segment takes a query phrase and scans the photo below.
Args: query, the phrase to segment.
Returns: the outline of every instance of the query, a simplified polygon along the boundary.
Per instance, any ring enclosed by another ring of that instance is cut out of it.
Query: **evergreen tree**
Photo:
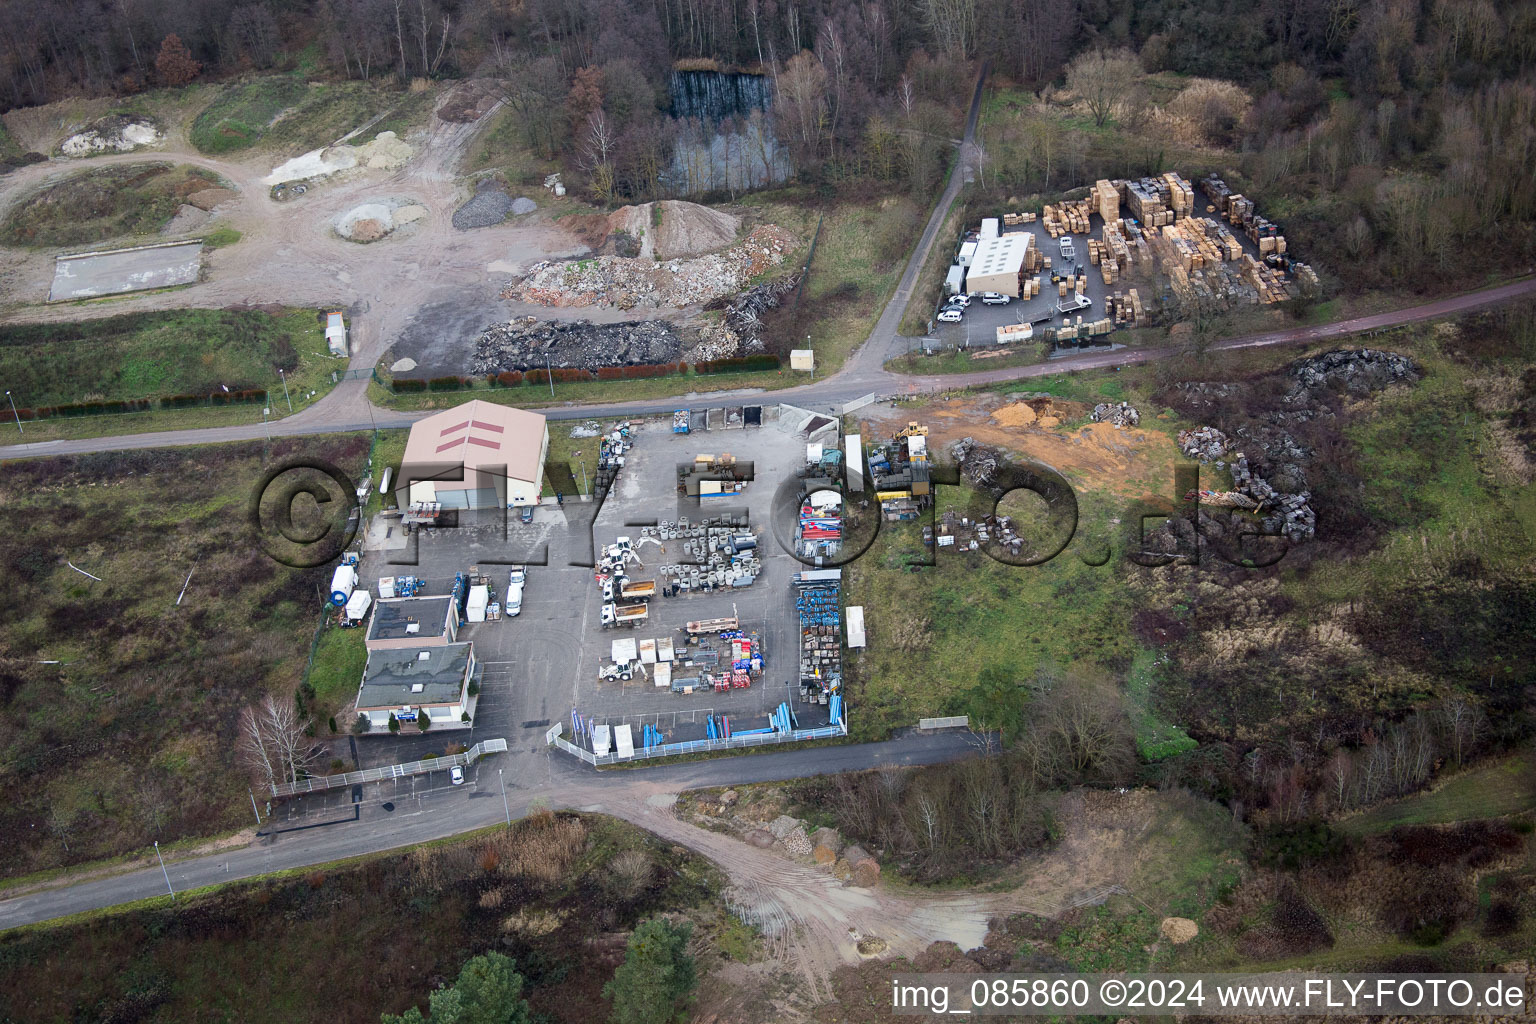
[[[399,1016],[382,1014],[382,1024],[444,1024],[528,1024],[532,1017],[529,1005],[521,996],[524,978],[515,971],[515,961],[499,953],[491,952],[473,958],[465,964],[453,985],[439,988],[429,995],[429,1014],[425,1016],[416,1006]]]
[[[613,1002],[612,1021],[616,1024],[663,1024],[674,1019],[694,990],[696,979],[694,960],[686,950],[692,927],[689,923],[675,925],[657,917],[642,923],[630,937],[624,962],[604,989],[604,996]]]

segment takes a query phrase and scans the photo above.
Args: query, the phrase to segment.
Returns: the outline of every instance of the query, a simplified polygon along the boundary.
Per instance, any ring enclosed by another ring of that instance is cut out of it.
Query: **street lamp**
[[[555,396],[553,385],[552,371],[550,367],[550,356],[546,350],[546,375],[552,401]]]
[[[282,380],[285,394],[285,398],[291,415],[293,412],[290,395],[287,387],[285,374],[282,368],[279,368],[279,373]]]
[[[167,886],[168,890],[173,901],[175,901],[175,893],[170,881],[163,858],[159,850],[157,839],[154,843],[154,847],[157,854]]]
[[[498,777],[500,781],[501,790],[503,798],[507,825],[510,827],[510,812],[506,794],[503,769],[498,768]]]
[[[11,395],[11,391],[7,390],[5,393],[10,403],[19,433],[24,433],[14,400]]]

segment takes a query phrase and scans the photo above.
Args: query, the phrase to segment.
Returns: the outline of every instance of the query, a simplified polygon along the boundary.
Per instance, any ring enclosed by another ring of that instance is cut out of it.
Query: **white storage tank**
[[[329,591],[331,603],[337,607],[342,607],[346,605],[356,586],[358,577],[355,566],[349,565],[340,565],[334,572]]]

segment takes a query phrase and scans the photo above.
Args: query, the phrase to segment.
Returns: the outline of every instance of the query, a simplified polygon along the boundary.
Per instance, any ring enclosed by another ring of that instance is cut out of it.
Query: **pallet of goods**
[[[1092,198],[1096,207],[1096,211],[1105,223],[1112,223],[1120,218],[1119,208],[1121,199],[1119,190],[1114,183],[1102,179],[1095,183]]]

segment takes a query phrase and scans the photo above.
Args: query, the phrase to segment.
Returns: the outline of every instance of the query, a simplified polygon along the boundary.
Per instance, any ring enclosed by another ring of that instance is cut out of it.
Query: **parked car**
[[[936,318],[939,322],[950,323],[955,323],[960,322],[963,318],[963,314],[959,309],[947,308],[938,313]]]
[[[520,585],[526,582],[526,573],[525,566],[520,565],[516,565],[511,567],[509,574],[509,583],[515,585]]]
[[[454,766],[450,772],[450,780],[452,785],[457,786],[464,784],[464,771],[462,766]]]
[[[1011,303],[1011,297],[998,292],[985,292],[981,294],[981,300],[984,304],[993,305],[1005,305]]]
[[[520,583],[513,583],[509,586],[504,605],[505,614],[509,617],[515,617],[519,615],[522,607],[524,584]]]
[[[521,523],[527,524],[532,522],[534,517],[534,510],[532,505],[525,505],[520,507],[519,512],[519,519]]]
[[[946,301],[946,305],[957,305],[963,308],[969,305],[971,300],[971,296],[965,293],[957,293],[948,297]]]

